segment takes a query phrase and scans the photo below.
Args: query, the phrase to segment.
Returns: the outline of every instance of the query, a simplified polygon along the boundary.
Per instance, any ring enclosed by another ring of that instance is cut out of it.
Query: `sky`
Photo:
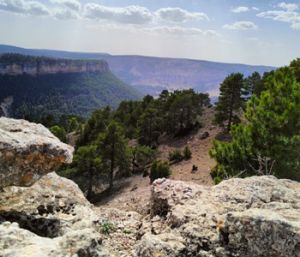
[[[300,0],[293,0],[286,2],[273,0],[145,0],[30,0],[0,0],[0,44],[8,44],[28,48],[34,48],[89,52],[101,52],[126,55],[131,54],[151,56],[188,58],[235,63],[256,64],[278,66],[286,65],[292,60],[300,56]]]

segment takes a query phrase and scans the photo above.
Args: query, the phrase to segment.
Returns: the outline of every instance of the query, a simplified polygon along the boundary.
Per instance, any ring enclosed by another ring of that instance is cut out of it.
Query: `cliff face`
[[[117,107],[121,101],[137,99],[142,96],[139,92],[119,79],[111,72],[107,63],[101,60],[87,60],[57,59],[45,57],[37,57],[13,54],[8,54],[4,55],[0,55],[0,116],[16,117],[17,118],[26,116],[34,119],[38,119],[49,114],[58,117],[64,114],[68,115],[72,114],[86,117],[95,110],[103,107],[109,105],[113,107]]]
[[[28,62],[24,61],[23,63],[0,63],[0,75],[20,75],[24,74],[35,75],[53,74],[60,73],[70,73],[93,72],[97,72],[101,73],[108,72],[109,68],[107,62],[99,60],[95,61],[70,60],[56,59],[58,60],[53,59],[47,60],[32,62]]]

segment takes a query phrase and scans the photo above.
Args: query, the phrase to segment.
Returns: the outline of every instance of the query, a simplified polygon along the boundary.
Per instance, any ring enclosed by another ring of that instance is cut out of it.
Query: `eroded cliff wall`
[[[107,61],[97,60],[78,60],[56,59],[49,58],[27,57],[23,57],[20,59],[13,57],[7,58],[2,56],[0,59],[0,75],[20,75],[24,74],[35,75],[54,74],[59,73],[69,73],[92,72],[99,72],[101,73],[109,71],[109,67]]]

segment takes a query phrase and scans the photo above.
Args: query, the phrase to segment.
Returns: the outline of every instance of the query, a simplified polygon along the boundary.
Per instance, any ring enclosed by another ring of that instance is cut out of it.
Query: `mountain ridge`
[[[36,54],[37,57],[40,52],[45,52],[44,56],[48,56],[47,53],[50,54],[56,53],[62,55],[60,54],[81,55],[88,55],[92,56],[93,55],[97,56],[122,57],[138,57],[142,58],[161,59],[168,59],[172,60],[176,59],[188,61],[196,61],[219,64],[238,65],[247,66],[262,67],[279,68],[276,66],[260,64],[252,64],[237,62],[229,62],[214,60],[209,60],[184,57],[175,57],[161,56],[157,56],[137,54],[112,54],[104,52],[84,51],[77,51],[59,50],[53,49],[53,50],[45,48],[25,48],[17,46],[5,44],[0,44],[0,54],[7,53],[13,53],[16,51],[20,51],[31,52],[33,53],[28,55]],[[61,58],[63,57],[58,57]]]
[[[0,45],[0,54],[9,52],[9,51],[34,55],[41,55],[53,57],[67,57],[73,59],[101,59],[107,61],[113,73],[117,75],[120,79],[146,94],[157,95],[164,89],[174,90],[179,89],[192,88],[196,91],[209,93],[212,96],[217,96],[220,83],[231,73],[236,72],[241,72],[244,76],[248,76],[256,71],[262,74],[270,71],[276,69],[276,67],[260,65],[253,65],[234,63],[228,63],[190,59],[157,57],[134,55],[113,55],[102,53],[90,53],[74,52],[55,50],[27,49],[5,45]]]

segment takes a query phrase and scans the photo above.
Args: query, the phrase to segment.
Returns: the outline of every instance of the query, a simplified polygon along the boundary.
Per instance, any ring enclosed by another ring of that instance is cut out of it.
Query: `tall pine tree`
[[[102,160],[103,168],[108,171],[109,177],[109,189],[113,188],[113,182],[116,171],[122,174],[128,174],[130,166],[129,150],[127,144],[127,142],[124,136],[123,130],[119,124],[115,121],[111,121],[105,130],[105,131],[100,134],[98,138],[98,150]]]
[[[237,113],[243,105],[242,93],[242,89],[244,81],[243,79],[243,75],[239,73],[233,73],[228,76],[223,82],[220,87],[220,91],[219,102],[217,103],[215,120],[217,124],[221,125],[223,128],[227,122],[226,127],[228,132],[230,131],[232,124],[239,120]]]

